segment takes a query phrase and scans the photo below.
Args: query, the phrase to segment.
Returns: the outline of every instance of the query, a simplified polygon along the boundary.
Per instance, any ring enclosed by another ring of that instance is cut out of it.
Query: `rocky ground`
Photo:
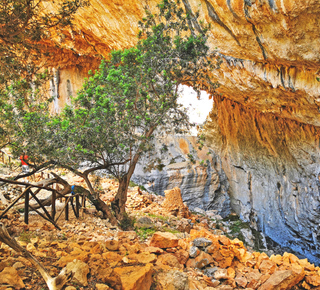
[[[157,290],[231,289],[320,289],[320,268],[311,264],[305,259],[298,259],[295,255],[288,253],[278,255],[267,249],[263,252],[256,250],[266,246],[263,236],[233,215],[224,220],[213,212],[198,211],[193,213],[184,205],[178,188],[166,192],[166,197],[154,195],[141,190],[136,186],[132,186],[129,191],[127,205],[128,219],[120,225],[131,230],[125,231],[100,218],[100,214],[88,204],[79,219],[75,218],[70,209],[70,220],[65,222],[63,213],[59,221],[60,231],[36,214],[30,214],[30,221],[27,226],[23,221],[23,214],[13,209],[1,220],[7,227],[11,235],[40,261],[52,276],[57,276],[62,267],[66,267],[76,272],[73,279],[64,289],[74,289]],[[37,290],[48,289],[39,272],[34,269],[30,263],[6,245],[0,243],[0,290],[19,289],[32,289]],[[100,177],[99,182],[100,197],[107,202],[111,201],[117,189],[117,181]],[[23,189],[18,186],[1,186],[1,193],[5,196],[0,207],[0,213],[5,207],[4,202],[15,197]],[[64,172],[57,172],[71,184],[84,185],[84,181]]]

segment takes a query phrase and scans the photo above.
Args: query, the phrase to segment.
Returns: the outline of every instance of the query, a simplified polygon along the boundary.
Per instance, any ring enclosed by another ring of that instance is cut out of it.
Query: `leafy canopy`
[[[75,99],[72,106],[68,106],[61,115],[52,116],[48,113],[46,104],[21,104],[20,96],[17,96],[10,120],[16,120],[9,124],[14,137],[11,141],[13,151],[20,155],[22,148],[27,150],[33,161],[39,163],[52,160],[63,166],[76,168],[83,162],[97,169],[106,169],[112,174],[120,179],[125,175],[132,174],[136,163],[142,154],[153,150],[151,141],[156,131],[164,133],[170,131],[181,132],[190,126],[186,111],[176,102],[179,95],[179,85],[184,84],[192,86],[197,90],[205,88],[212,90],[218,85],[211,82],[205,71],[215,69],[217,65],[206,44],[208,28],[197,22],[198,31],[190,25],[190,21],[197,21],[194,15],[186,14],[181,6],[180,1],[164,0],[158,5],[158,15],[146,10],[146,16],[139,24],[140,28],[138,44],[133,48],[111,52],[109,60],[103,60],[97,72],[92,73]],[[13,86],[10,95],[15,92]]]

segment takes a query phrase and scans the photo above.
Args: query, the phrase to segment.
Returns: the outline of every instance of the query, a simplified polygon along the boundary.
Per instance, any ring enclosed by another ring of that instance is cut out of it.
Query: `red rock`
[[[156,254],[161,254],[165,252],[160,248],[156,247],[149,246],[151,247],[147,247],[143,249],[145,250],[143,251]]]

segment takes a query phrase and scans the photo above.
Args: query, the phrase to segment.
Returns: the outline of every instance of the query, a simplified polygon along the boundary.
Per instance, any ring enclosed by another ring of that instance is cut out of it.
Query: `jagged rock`
[[[299,282],[304,278],[305,273],[302,267],[297,267],[292,270],[281,270],[277,271],[273,274],[270,277],[264,284],[263,283],[259,289],[260,290],[265,290],[274,288],[283,289],[289,289],[295,285]]]
[[[213,263],[213,259],[212,256],[202,251],[201,251],[199,255],[194,259],[189,259],[186,265],[189,268],[196,268],[201,269],[205,267],[211,263]]]
[[[164,252],[161,248],[150,246],[143,249],[145,250],[143,251],[156,254],[162,254]]]
[[[219,280],[224,279],[228,279],[228,274],[227,269],[219,269],[215,271],[214,274],[214,279]]]
[[[168,270],[171,268],[183,269],[183,265],[181,264],[180,263],[176,256],[172,254],[168,253],[165,254],[161,255],[160,255],[157,260],[156,265],[160,265],[164,268]]]
[[[88,284],[87,280],[87,276],[89,273],[90,272],[89,267],[87,264],[81,261],[77,260],[74,261],[70,263],[68,263],[66,267],[69,271],[74,273],[74,275],[72,279],[73,282],[81,286],[87,286]]]
[[[181,192],[180,188],[176,187],[170,190],[165,190],[165,199],[163,203],[162,202],[162,207],[169,213],[172,215],[177,216],[181,218],[188,218],[190,217],[190,213],[188,207],[184,204],[181,196]]]
[[[259,271],[263,274],[270,274],[270,275],[274,273],[276,269],[277,268],[275,263],[273,261],[269,260],[263,260],[260,265],[259,267]]]
[[[188,275],[185,273],[178,271],[174,270],[170,270],[172,271],[159,273],[156,277],[157,284],[159,285],[159,290],[187,290],[189,289],[188,284]]]
[[[207,267],[209,268],[205,268],[203,271],[203,272],[206,276],[213,277],[215,272],[218,270],[218,267]]]
[[[191,222],[190,224],[189,220],[185,219],[182,219],[178,221],[176,225],[176,229],[181,232],[191,233],[190,232],[190,231],[192,227]]]
[[[16,289],[20,289],[25,287],[25,285],[23,282],[16,269],[12,267],[5,267],[1,273],[0,274],[0,284],[7,284],[14,287]]]
[[[151,246],[161,248],[173,248],[178,246],[179,239],[173,234],[168,232],[158,232],[154,233],[150,241],[149,242],[149,246]]]
[[[173,254],[177,257],[177,258],[180,264],[185,265],[189,257],[189,253],[186,251],[182,249],[179,249],[178,251]]]
[[[192,258],[194,258],[200,254],[200,250],[195,246],[192,246],[189,251],[189,256]]]
[[[198,238],[194,240],[193,243],[194,246],[200,248],[205,248],[211,245],[212,243],[212,241],[205,238]]]
[[[123,289],[124,290],[149,290],[151,286],[152,282],[152,278],[153,268],[152,264],[148,264],[144,266],[131,266],[120,268],[115,268],[114,270],[116,274],[120,277]]]

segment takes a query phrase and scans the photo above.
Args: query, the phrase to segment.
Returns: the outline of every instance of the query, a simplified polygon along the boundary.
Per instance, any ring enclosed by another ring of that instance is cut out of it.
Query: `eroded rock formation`
[[[180,188],[183,200],[192,210],[198,207],[207,210],[216,210],[222,217],[226,217],[230,212],[230,199],[228,195],[228,189],[229,185],[225,175],[221,167],[221,163],[217,161],[218,157],[211,153],[208,147],[205,146],[202,150],[198,150],[196,137],[186,136],[166,136],[168,137],[155,139],[155,153],[151,156],[144,156],[137,166],[134,174],[132,180],[139,184],[144,186],[147,190],[163,195],[167,189]],[[193,164],[188,157],[188,154],[192,155]],[[155,161],[150,163],[151,159]]]
[[[222,168],[229,179],[231,200],[234,210],[247,220],[251,218],[256,219],[259,227],[273,239],[303,253],[311,260],[320,262],[318,230],[319,218],[319,163],[320,87],[318,82],[320,55],[320,2],[316,0],[305,1],[287,0],[182,0],[189,13],[201,12],[199,17],[212,24],[210,41],[212,51],[217,48],[223,61],[220,70],[209,72],[214,80],[218,80],[221,85],[215,98],[215,107],[206,128],[208,143],[220,157]],[[99,59],[111,50],[133,46],[136,41],[137,23],[143,14],[143,7],[147,6],[154,10],[157,0],[91,0],[91,6],[81,10],[75,18],[75,25],[72,30],[61,32],[51,37],[61,50],[51,62],[55,68],[60,67],[59,103],[61,107],[67,100],[61,90],[67,91],[68,82],[64,75],[66,71],[74,78],[73,74],[81,75],[86,73],[90,67],[95,69]],[[71,83],[74,92],[80,87],[80,82]],[[47,9],[53,9],[51,2],[46,2]]]

